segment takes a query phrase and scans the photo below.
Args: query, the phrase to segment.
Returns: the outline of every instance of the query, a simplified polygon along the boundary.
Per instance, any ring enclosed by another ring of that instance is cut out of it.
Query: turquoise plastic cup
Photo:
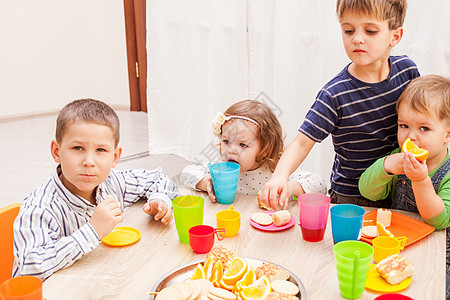
[[[355,299],[360,298],[365,288],[365,281],[366,281],[373,255],[373,248],[369,244],[358,241],[343,241],[334,245],[333,249],[335,260],[340,292],[344,298],[351,299]]]
[[[235,200],[240,170],[240,165],[236,163],[232,162],[219,162],[213,164],[209,163],[209,168],[213,184],[215,194],[218,202],[222,204],[232,204]]]
[[[333,239],[334,243],[336,243],[347,240],[358,240],[360,239],[363,222],[365,211],[362,207],[352,204],[339,204],[334,206],[330,209],[332,232]]]
[[[203,224],[204,204],[204,200],[202,197],[193,195],[186,195],[184,196],[180,196],[173,199],[172,203],[175,223],[180,242],[185,244],[189,244],[189,229],[194,226]]]

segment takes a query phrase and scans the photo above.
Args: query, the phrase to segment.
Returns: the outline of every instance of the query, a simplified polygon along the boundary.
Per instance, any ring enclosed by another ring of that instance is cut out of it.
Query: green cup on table
[[[203,224],[204,203],[204,199],[202,197],[193,195],[186,195],[184,196],[180,196],[174,199],[172,202],[174,217],[175,222],[177,231],[180,241],[185,244],[189,244],[189,229],[194,226]]]

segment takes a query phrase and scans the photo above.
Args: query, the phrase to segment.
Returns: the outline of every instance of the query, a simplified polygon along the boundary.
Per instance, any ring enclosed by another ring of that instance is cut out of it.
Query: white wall
[[[88,97],[98,99],[116,107],[129,107],[129,97],[125,33],[123,1],[89,0],[68,1],[52,0],[21,0],[19,1],[0,1],[0,117],[6,117],[59,110],[67,103],[75,99]]]

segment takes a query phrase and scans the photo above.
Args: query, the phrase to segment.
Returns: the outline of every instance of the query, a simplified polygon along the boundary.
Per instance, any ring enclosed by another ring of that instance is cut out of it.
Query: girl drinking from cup
[[[223,113],[219,112],[213,122],[214,133],[219,139],[220,160],[224,162],[233,162],[240,165],[240,170],[237,193],[252,196],[256,196],[265,183],[271,176],[279,160],[284,149],[284,139],[281,126],[273,111],[265,104],[254,100],[243,100],[232,105]],[[297,196],[306,193],[319,193],[326,194],[326,183],[320,176],[303,170],[298,169],[289,177],[288,188],[288,197]],[[212,202],[216,202],[216,197],[214,191],[210,174],[207,166],[197,165],[190,165],[185,167],[181,175],[181,182],[189,188],[207,192]]]

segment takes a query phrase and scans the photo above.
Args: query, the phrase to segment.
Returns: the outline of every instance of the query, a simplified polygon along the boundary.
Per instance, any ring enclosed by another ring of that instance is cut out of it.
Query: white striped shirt
[[[35,190],[23,201],[19,214],[14,223],[14,254],[13,277],[24,275],[33,275],[45,279],[58,270],[69,266],[84,255],[96,248],[100,241],[98,236],[93,227],[88,223],[96,207],[84,199],[70,192],[59,179],[60,165],[45,183]],[[106,180],[97,187],[96,194],[97,204],[110,195],[119,202],[122,210],[139,200],[146,197],[148,201],[155,199],[161,199],[171,207],[171,202],[177,195],[177,185],[157,168],[150,171],[141,169],[137,170],[112,170]]]

